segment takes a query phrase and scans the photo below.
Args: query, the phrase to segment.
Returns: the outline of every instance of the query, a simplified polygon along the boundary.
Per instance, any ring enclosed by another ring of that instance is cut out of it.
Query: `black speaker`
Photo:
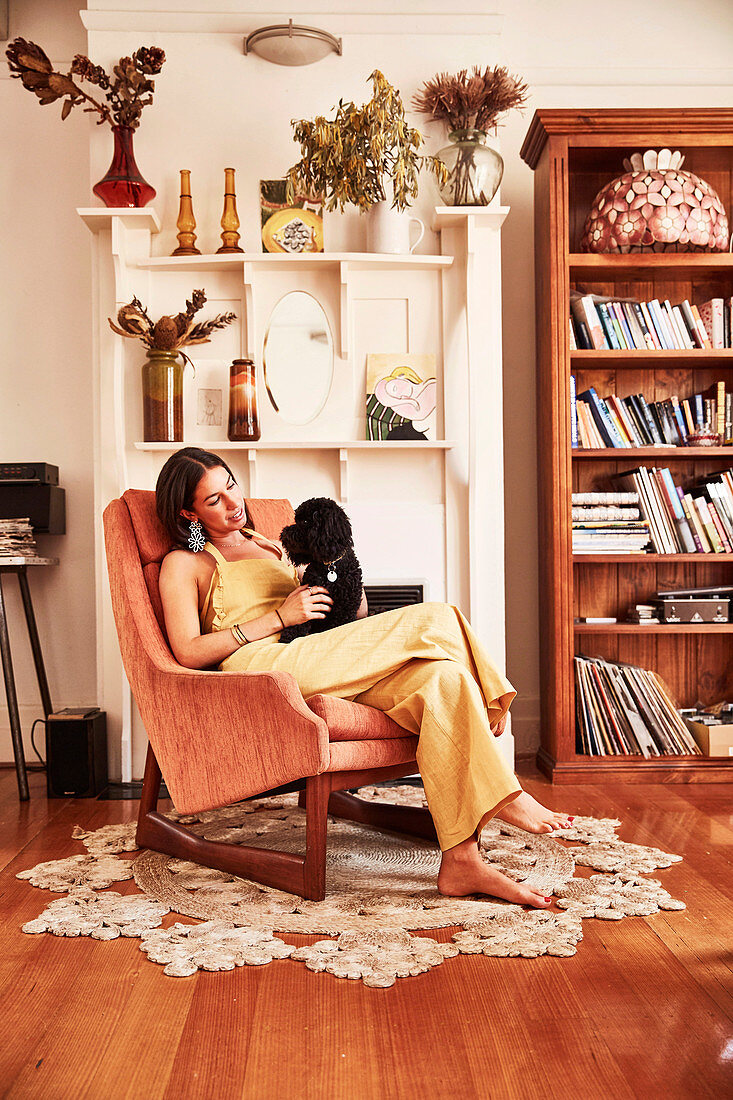
[[[98,708],[67,708],[46,717],[46,741],[47,787],[48,797],[97,797],[107,786],[107,750],[106,713]]]
[[[35,532],[57,535],[65,534],[65,490],[57,485],[35,483],[29,482],[24,484],[0,483],[0,518],[7,519],[28,518]]]

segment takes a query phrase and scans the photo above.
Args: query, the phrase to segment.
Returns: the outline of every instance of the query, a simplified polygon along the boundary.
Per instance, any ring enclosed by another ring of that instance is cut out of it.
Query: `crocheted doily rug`
[[[682,857],[617,839],[618,820],[575,817],[572,828],[538,836],[494,819],[480,837],[483,858],[512,878],[556,898],[560,913],[480,898],[452,899],[441,897],[435,886],[440,857],[436,845],[329,817],[326,900],[315,903],[208,868],[146,850],[131,860],[120,854],[135,851],[135,823],[105,826],[90,833],[76,826],[73,833],[88,853],[42,864],[18,874],[36,886],[65,894],[22,928],[24,932],[111,939],[121,935],[141,938],[140,948],[170,976],[189,976],[199,969],[220,970],[287,957],[339,977],[361,978],[366,985],[386,987],[400,977],[418,974],[460,953],[512,956],[573,955],[582,936],[582,917],[616,920],[686,907],[646,874],[680,861]],[[293,794],[255,800],[194,815],[166,814],[206,838],[299,852],[305,849],[305,815]],[[363,787],[358,794],[370,800],[424,806],[422,787]],[[298,949],[275,936],[276,932],[338,936]],[[462,926],[449,944],[410,935],[410,931]],[[203,924],[160,927],[168,912],[203,920]],[[122,896],[106,887],[133,878],[141,893]],[[578,864],[605,873],[574,877]]]

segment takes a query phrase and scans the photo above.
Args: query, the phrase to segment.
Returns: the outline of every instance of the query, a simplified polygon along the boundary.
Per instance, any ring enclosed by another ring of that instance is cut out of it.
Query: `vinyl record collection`
[[[593,756],[620,755],[641,755],[646,758],[670,755],[701,755],[701,751],[674,705],[662,681],[655,673],[636,666],[611,662],[602,659],[575,656],[575,673],[577,726],[576,731],[577,753]]]

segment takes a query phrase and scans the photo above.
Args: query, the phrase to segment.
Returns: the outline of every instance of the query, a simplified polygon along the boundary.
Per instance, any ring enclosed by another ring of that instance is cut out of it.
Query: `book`
[[[659,434],[655,423],[652,417],[648,405],[642,393],[635,395],[640,406],[652,443],[657,443],[661,444],[663,442]]]
[[[599,302],[597,305],[597,309],[609,346],[613,349],[618,351],[621,347],[611,317],[607,303]]]
[[[664,346],[657,331],[648,303],[643,302],[639,304],[647,325],[648,329],[653,342],[655,349],[662,350]]]
[[[582,400],[586,401],[606,447],[619,447],[628,446],[622,439],[612,421],[605,405],[598,396],[593,386],[577,396]]]
[[[571,414],[571,447],[578,447],[578,425],[576,395],[576,381],[575,377],[571,372],[570,379],[570,392]]]
[[[695,320],[699,336],[702,342],[701,346],[707,349],[711,349],[712,345],[708,334],[703,322],[699,309],[696,304],[693,303],[691,307],[691,311]]]
[[[701,520],[693,498],[689,492],[683,495],[683,500],[687,505],[687,514],[691,522],[693,529],[696,533],[701,544],[703,553],[712,553],[712,548],[711,544]]]
[[[673,350],[675,346],[666,313],[657,299],[653,299],[648,304],[658,334],[661,342],[664,349]]]
[[[622,303],[618,302],[612,302],[609,306],[617,324],[617,333],[620,333],[620,338],[625,349],[632,350],[636,347],[625,317]]]
[[[576,292],[571,292],[570,301],[571,310],[578,323],[585,324],[591,343],[591,347],[597,350],[608,350],[610,346],[607,341],[594,303],[591,295],[581,295]]]
[[[722,546],[722,552],[727,553],[732,553],[731,544],[727,537],[724,526],[718,512],[716,505],[714,501],[708,500],[706,504],[714,526],[716,530]]]
[[[720,349],[725,347],[724,338],[724,323],[723,319],[724,305],[724,298],[714,298],[702,304],[699,308],[701,318],[713,349]]]
[[[675,419],[678,429],[681,441],[684,445],[686,441],[688,433],[684,417],[680,408],[679,402],[677,396],[671,396],[669,400],[670,400]]]
[[[632,306],[635,314],[638,327],[641,332],[643,341],[648,350],[655,350],[658,346],[654,339],[648,323],[647,322],[641,303],[633,303]]]
[[[682,341],[682,346],[688,350],[692,350],[695,346],[694,342],[686,324],[680,306],[673,306],[672,309],[673,318],[676,323],[679,334]]]
[[[704,553],[704,548],[696,528],[693,522],[691,513],[687,501],[686,497],[681,487],[677,485],[676,491],[694,544],[696,552]]]
[[[697,325],[690,303],[685,299],[680,305],[680,309],[686,325],[690,337],[695,347],[702,349],[705,345],[698,329]]]
[[[723,553],[723,545],[709,510],[707,500],[702,496],[693,498],[701,522],[704,528],[711,546],[714,553]]]
[[[620,411],[619,403],[615,395],[609,395],[604,400],[610,416],[623,442],[623,446],[634,446],[635,442],[633,433],[627,429],[624,416]]]
[[[682,544],[683,552],[688,553],[694,553],[696,548],[692,533],[680,501],[678,490],[674,483],[669,468],[664,468],[659,471],[660,487],[667,503],[676,526],[678,536]]]

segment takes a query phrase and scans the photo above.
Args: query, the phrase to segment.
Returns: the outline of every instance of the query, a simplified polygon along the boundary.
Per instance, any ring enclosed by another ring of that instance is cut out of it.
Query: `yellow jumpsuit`
[[[318,692],[360,702],[382,710],[410,733],[419,735],[416,757],[441,849],[451,848],[476,832],[522,789],[497,747],[490,729],[507,712],[516,692],[492,662],[467,620],[455,606],[429,601],[388,611],[280,645],[279,633],[246,644],[222,662],[219,669],[230,671],[287,671],[295,677],[305,698]],[[223,630],[275,610],[300,582],[295,568],[284,559],[256,558],[228,562],[209,541],[205,547],[217,564],[201,615],[202,633]],[[268,541],[247,527],[243,532]]]

